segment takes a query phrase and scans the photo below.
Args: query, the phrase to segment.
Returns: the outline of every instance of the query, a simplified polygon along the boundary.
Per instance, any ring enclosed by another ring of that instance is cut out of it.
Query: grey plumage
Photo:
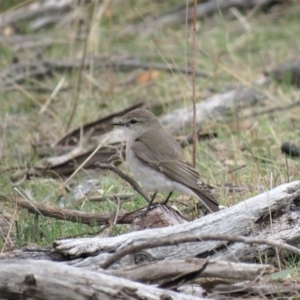
[[[178,142],[163,127],[155,116],[147,110],[143,109],[137,109],[130,112],[124,116],[121,122],[114,125],[122,125],[128,129],[127,155],[127,159],[132,170],[138,180],[149,190],[153,192],[169,192],[176,190],[194,195],[200,199],[210,212],[214,212],[219,210],[219,204],[210,192],[210,188],[201,180],[199,174],[194,168],[184,157],[183,152]]]

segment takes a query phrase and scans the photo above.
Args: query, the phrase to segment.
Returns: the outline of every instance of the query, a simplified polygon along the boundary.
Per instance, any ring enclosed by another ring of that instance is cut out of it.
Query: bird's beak
[[[124,125],[126,124],[121,121],[117,122],[110,123],[113,125],[116,126],[126,126]]]

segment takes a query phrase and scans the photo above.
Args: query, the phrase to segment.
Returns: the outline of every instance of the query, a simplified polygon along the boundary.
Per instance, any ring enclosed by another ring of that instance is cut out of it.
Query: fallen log
[[[150,262],[150,263],[129,268],[107,271],[110,274],[135,281],[144,282],[155,282],[159,280],[168,279],[193,272],[197,271],[201,262],[205,260],[201,259],[184,259],[182,260],[170,260]],[[199,275],[200,278],[218,278],[242,280],[254,280],[260,276],[268,275],[274,273],[275,269],[272,265],[264,265],[226,262],[224,261],[207,261],[206,267]],[[103,272],[103,270],[94,266],[93,271],[97,270]]]
[[[102,273],[90,271],[82,271],[81,269],[65,265],[47,261],[23,260],[0,260],[0,297],[7,299],[19,299],[46,300],[69,299],[77,300],[92,299],[148,299],[157,300],[161,299],[188,300],[196,299],[200,300],[205,298],[195,297],[190,295],[186,295],[158,288]]]
[[[165,228],[138,231],[110,238],[93,238],[61,240],[54,243],[54,249],[68,257],[77,259],[69,263],[85,268],[89,268],[95,265],[104,265],[111,257],[124,249],[141,245],[143,250],[132,253],[123,257],[112,266],[114,269],[132,266],[142,263],[167,259],[177,259],[193,257],[210,257],[217,260],[221,260],[245,262],[257,261],[261,255],[274,255],[274,248],[271,244],[261,245],[254,244],[248,245],[243,244],[241,239],[237,244],[233,241],[227,241],[210,240],[201,241],[201,236],[217,233],[221,235],[237,235],[251,237],[262,240],[274,241],[279,243],[283,241],[291,245],[297,245],[300,237],[299,223],[300,213],[297,201],[300,195],[300,180],[290,183],[284,184],[264,193],[249,199],[245,200],[234,206],[191,222]],[[194,238],[193,242],[179,242],[175,245],[171,243],[173,239],[185,241],[187,237]],[[152,244],[161,241],[164,246],[152,248]],[[170,247],[166,245],[168,240]],[[148,249],[145,245],[149,245]]]

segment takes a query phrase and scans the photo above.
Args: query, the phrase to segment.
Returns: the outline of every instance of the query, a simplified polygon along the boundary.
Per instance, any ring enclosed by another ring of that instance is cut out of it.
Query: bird
[[[126,155],[127,161],[132,172],[135,177],[147,191],[153,193],[149,207],[152,205],[157,193],[169,193],[164,202],[166,204],[174,191],[176,191],[194,196],[200,200],[208,211],[213,213],[220,210],[219,204],[210,191],[210,186],[204,183],[196,169],[185,159],[182,148],[176,140],[162,125],[159,120],[153,113],[146,109],[136,109],[125,114],[119,122],[112,123],[112,125],[125,127],[125,134],[127,139],[126,150]]]

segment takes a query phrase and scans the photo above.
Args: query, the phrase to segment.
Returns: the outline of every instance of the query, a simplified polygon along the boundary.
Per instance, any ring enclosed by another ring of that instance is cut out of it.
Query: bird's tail
[[[192,190],[196,196],[200,199],[207,209],[211,212],[216,212],[220,210],[219,204],[218,203],[216,199],[209,193],[205,193],[202,191],[196,189],[192,189]]]

